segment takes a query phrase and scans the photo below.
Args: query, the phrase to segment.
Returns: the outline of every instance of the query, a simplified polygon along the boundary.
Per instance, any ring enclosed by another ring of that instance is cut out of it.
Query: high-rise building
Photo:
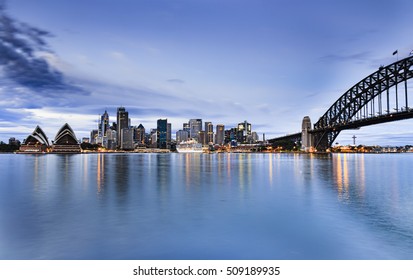
[[[145,129],[141,123],[138,127],[135,127],[134,137],[134,141],[140,145],[146,144],[145,143]]]
[[[107,144],[104,147],[110,150],[115,150],[117,146],[117,131],[113,129],[112,130],[113,126],[112,128],[108,128],[106,132],[106,137],[107,141],[105,143]]]
[[[188,131],[182,130],[180,130],[176,132],[176,142],[179,143],[184,142],[182,141],[187,141],[189,137],[189,135]]]
[[[90,139],[90,143],[92,144],[96,144],[97,142],[98,134],[98,130],[92,130],[91,132]]]
[[[223,145],[225,142],[224,143],[225,137],[225,126],[221,124],[219,124],[216,126],[215,143],[215,144],[219,145]]]
[[[188,138],[190,134],[190,127],[189,123],[183,123],[183,130],[188,132]]]
[[[205,122],[205,126],[206,140],[206,144],[214,143],[214,135],[213,126],[212,122]]]
[[[150,132],[149,136],[150,142],[150,146],[154,148],[158,147],[157,146],[157,129],[151,129]]]
[[[157,148],[166,149],[167,147],[167,119],[158,119],[157,122]]]
[[[109,127],[109,116],[106,110],[105,110],[104,114],[101,115],[98,131],[99,137],[104,137],[106,136],[106,132]]]
[[[120,148],[123,150],[133,150],[134,148],[134,144],[133,139],[134,129],[132,128],[123,128],[121,131],[121,140]]]
[[[246,121],[242,122],[244,123],[239,123],[237,127],[237,142],[242,143],[243,143],[247,142],[247,138],[250,136],[251,136],[252,131],[251,130],[251,124]]]
[[[167,135],[166,139],[167,141],[167,145],[169,146],[172,140],[172,125],[171,123],[167,123]]]
[[[206,139],[206,135],[205,131],[199,131],[198,134],[198,142],[202,144],[203,146],[207,145]]]
[[[199,133],[202,129],[202,119],[190,119],[189,122],[190,134],[190,138],[193,138],[199,141],[198,136]]]
[[[118,146],[121,147],[122,145],[121,143],[122,129],[129,128],[129,119],[128,112],[126,111],[124,107],[119,107],[117,110],[117,126],[116,128],[118,133],[117,138]]]

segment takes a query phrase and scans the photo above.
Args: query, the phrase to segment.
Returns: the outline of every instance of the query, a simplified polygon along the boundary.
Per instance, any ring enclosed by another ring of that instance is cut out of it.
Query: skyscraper
[[[176,141],[178,144],[184,141],[187,141],[189,136],[189,135],[188,131],[182,130],[180,130],[176,132]]]
[[[167,147],[167,127],[168,127],[167,123],[167,119],[158,119],[157,122],[157,148],[166,149]]]
[[[122,128],[121,133],[121,143],[120,148],[123,150],[133,150],[134,148],[133,136],[134,130],[133,128]]]
[[[224,144],[225,136],[225,129],[224,125],[220,124],[219,123],[216,127],[215,144],[222,145]]]
[[[242,143],[248,142],[247,141],[248,136],[251,136],[252,131],[251,130],[251,124],[246,121],[242,122],[244,123],[239,123],[237,129],[237,142]]]
[[[134,141],[140,145],[146,144],[145,143],[145,129],[143,125],[141,124],[137,127],[135,127],[135,130]]]
[[[202,129],[202,119],[190,119],[189,122],[190,134],[190,138],[193,138],[199,141],[198,136],[199,133]]]
[[[167,145],[169,146],[172,140],[172,125],[171,123],[167,123],[167,136],[166,141],[167,139]]]
[[[122,146],[121,139],[122,133],[122,129],[127,128],[129,128],[129,120],[128,113],[125,109],[124,107],[119,107],[117,110],[117,127],[116,127],[118,134],[117,132],[117,137],[118,147],[120,147]]]
[[[99,135],[100,137],[104,137],[106,136],[106,132],[109,127],[109,116],[106,110],[105,110],[104,114],[101,115],[98,131],[99,129]]]
[[[212,143],[214,142],[214,138],[213,125],[211,122],[205,122],[205,128],[206,138],[205,140],[206,144]]]

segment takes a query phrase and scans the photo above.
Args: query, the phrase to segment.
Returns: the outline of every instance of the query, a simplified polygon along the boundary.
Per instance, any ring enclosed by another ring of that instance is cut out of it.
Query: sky
[[[70,123],[78,138],[89,137],[91,129],[96,129],[99,116],[107,109],[111,122],[116,121],[116,108],[123,105],[129,113],[132,125],[143,124],[146,129],[156,128],[156,119],[167,118],[174,131],[182,129],[182,124],[190,119],[197,118],[230,128],[247,119],[261,138],[264,132],[267,139],[301,131],[302,117],[309,116],[314,123],[343,94],[355,84],[378,69],[379,65],[387,65],[397,60],[392,54],[397,49],[399,59],[406,57],[413,49],[413,2],[409,0],[350,0],[342,1],[312,0],[77,0],[0,0],[0,140],[6,142],[13,136],[23,141],[39,124],[51,140],[64,123]],[[376,145],[398,145],[413,144],[413,119],[341,132],[336,141],[341,144],[353,144],[352,136],[356,134],[357,144]]]

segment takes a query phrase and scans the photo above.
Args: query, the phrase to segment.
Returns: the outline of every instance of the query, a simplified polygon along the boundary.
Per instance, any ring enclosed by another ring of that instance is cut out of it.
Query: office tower
[[[250,135],[251,137],[251,124],[246,121],[242,122],[244,123],[239,123],[237,127],[237,142],[242,143],[243,143],[247,142],[247,139]]]
[[[103,146],[106,148],[110,150],[115,150],[117,146],[117,131],[113,129],[113,126],[112,128],[108,128],[106,132],[106,136],[107,140],[106,142],[106,146]]]
[[[117,125],[116,129],[118,133],[117,138],[118,146],[121,147],[122,145],[121,139],[122,133],[122,129],[127,128],[129,128],[129,120],[128,113],[125,109],[124,107],[119,107],[117,110]]]
[[[224,131],[225,133],[225,126],[221,124],[218,124],[216,127],[215,144],[222,145],[224,144],[225,136]]]
[[[224,140],[225,144],[236,141],[237,139],[237,128],[232,128],[228,130],[225,130],[224,132],[224,136],[225,134]]]
[[[123,128],[121,131],[121,141],[120,148],[123,150],[133,150],[134,148],[133,136],[134,130],[133,128]]]
[[[157,146],[157,129],[151,129],[150,132],[149,136],[150,142],[150,146],[154,148],[158,147]]]
[[[206,138],[205,140],[206,144],[214,143],[214,139],[213,124],[210,122],[205,122],[205,128]]]
[[[189,123],[183,123],[183,130],[188,132],[188,138],[190,134],[190,128]]]
[[[145,129],[141,123],[138,127],[135,127],[134,141],[140,145],[146,144],[145,143]]]
[[[190,138],[193,138],[199,141],[198,134],[202,129],[202,119],[190,119],[189,122],[190,134]]]
[[[203,146],[207,145],[206,139],[206,135],[205,131],[199,131],[198,134],[198,142],[202,144]]]
[[[157,148],[159,148],[163,149],[167,148],[167,119],[158,119],[157,122],[157,136],[156,140],[157,144]]]
[[[99,125],[98,130],[99,137],[104,137],[106,136],[106,132],[109,127],[109,116],[106,110],[105,110],[104,114],[101,116]]]
[[[187,141],[189,137],[189,135],[188,131],[182,130],[180,130],[176,132],[176,141],[178,144],[182,142]]]
[[[92,130],[91,132],[90,139],[90,143],[92,144],[96,144],[97,142],[98,134],[98,130]]]
[[[172,136],[172,127],[171,123],[167,123],[167,145],[170,145],[172,139],[171,134]]]

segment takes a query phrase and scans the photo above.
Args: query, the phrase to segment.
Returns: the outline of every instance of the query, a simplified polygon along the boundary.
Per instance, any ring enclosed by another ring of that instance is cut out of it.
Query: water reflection
[[[27,258],[180,259],[308,259],[413,257],[413,215],[410,167],[413,163],[412,157],[380,155],[357,155],[249,154],[214,154],[210,155],[172,154],[95,154],[73,156],[49,155],[42,157],[10,157],[11,166],[0,167],[0,174],[4,181],[0,187],[0,242],[2,247],[0,258]]]
[[[130,169],[131,168],[130,163],[130,156],[126,154],[127,155],[119,154],[121,155],[116,155],[113,157],[108,157],[108,161],[110,159],[114,159],[114,166],[111,166],[111,172],[115,174],[115,181],[116,191],[119,196],[120,197],[125,198],[127,194],[129,185]]]

